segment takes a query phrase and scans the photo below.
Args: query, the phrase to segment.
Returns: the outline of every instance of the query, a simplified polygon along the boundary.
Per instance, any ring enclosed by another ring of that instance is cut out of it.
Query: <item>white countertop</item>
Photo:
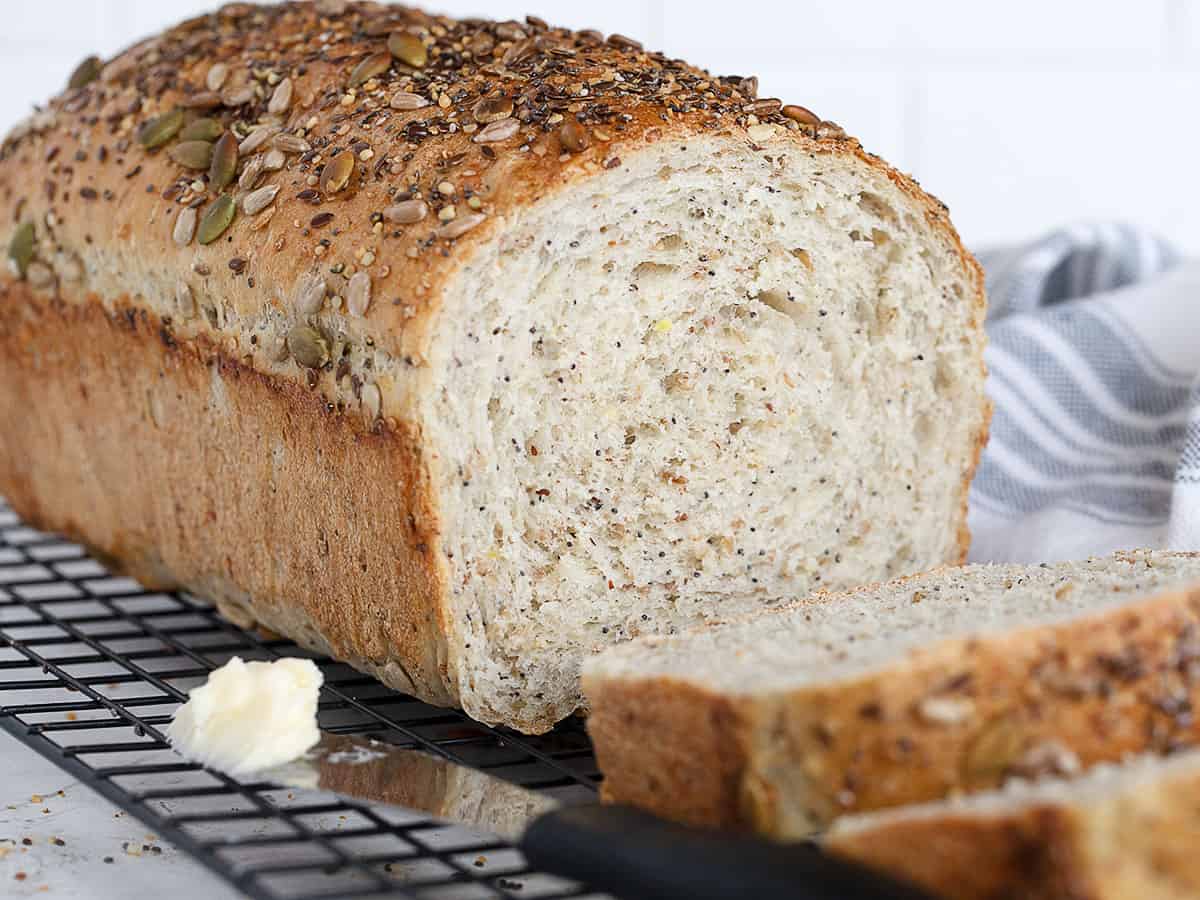
[[[187,856],[149,832],[142,823],[78,782],[6,733],[0,731],[0,896],[49,898],[53,900],[107,900],[161,896],[186,900],[193,897],[208,900],[235,900],[243,895]]]

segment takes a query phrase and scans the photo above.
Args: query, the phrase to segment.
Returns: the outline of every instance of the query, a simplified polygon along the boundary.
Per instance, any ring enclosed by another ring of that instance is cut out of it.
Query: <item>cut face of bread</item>
[[[431,384],[419,416],[435,454],[435,493],[444,499],[442,541],[452,590],[450,660],[465,709],[478,718],[540,729],[577,709],[579,662],[599,648],[640,634],[671,631],[758,607],[784,592],[848,586],[959,559],[965,547],[961,508],[985,423],[976,276],[942,230],[931,228],[921,205],[880,170],[867,168],[856,157],[766,150],[722,139],[696,138],[650,145],[612,171],[555,193],[511,219],[500,239],[480,248],[452,285],[432,338]]]
[[[1056,900],[1066,896],[1088,900],[1178,900],[1200,895],[1200,855],[1194,851],[1200,838],[1200,751],[1187,751],[1170,758],[1143,756],[1119,765],[1100,765],[1076,779],[1014,780],[1001,790],[940,802],[839,819],[823,841],[827,850],[909,880],[951,900],[987,900],[1000,896],[1018,896],[1032,900]]]
[[[585,665],[584,683],[592,713],[589,723],[609,796],[690,821],[755,828],[779,836],[802,836],[841,813],[936,799],[952,791],[993,788],[1048,741],[1060,740],[1084,765],[1193,739],[1196,726],[1188,712],[1200,696],[1192,665],[1200,656],[1200,592],[1200,556],[1143,552],[1051,566],[974,566],[945,570],[843,594],[822,594],[780,609],[675,636],[647,638],[610,650]]]

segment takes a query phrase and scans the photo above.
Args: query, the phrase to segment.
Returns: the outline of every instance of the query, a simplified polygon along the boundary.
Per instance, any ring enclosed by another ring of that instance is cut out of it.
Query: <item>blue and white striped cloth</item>
[[[971,492],[970,515],[973,561],[1054,561],[1136,547],[1200,548],[1200,272],[1200,262],[1184,262],[1168,245],[1134,228],[1111,225],[1066,228],[1020,248],[979,254],[989,279],[989,392],[995,405],[992,433]]]

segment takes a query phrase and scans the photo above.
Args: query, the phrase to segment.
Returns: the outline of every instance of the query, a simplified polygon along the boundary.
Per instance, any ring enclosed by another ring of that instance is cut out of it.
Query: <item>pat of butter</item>
[[[314,663],[308,659],[286,658],[271,662],[245,661],[237,656],[210,674],[206,683],[190,690],[188,701],[178,710],[167,732],[174,749],[186,758],[237,777],[291,761],[313,747],[320,738],[316,717],[319,690],[324,677]]]

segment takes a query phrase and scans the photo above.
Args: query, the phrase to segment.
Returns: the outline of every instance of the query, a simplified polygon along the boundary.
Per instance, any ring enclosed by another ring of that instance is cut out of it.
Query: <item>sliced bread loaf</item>
[[[756,96],[754,78],[718,78],[622,38],[525,23],[457,20],[370,2],[230,4],[138,44],[106,64],[89,58],[69,87],[0,144],[0,228],[10,266],[0,268],[0,491],[29,524],[67,534],[103,552],[143,582],[189,589],[244,625],[255,621],[436,704],[458,704],[476,719],[541,732],[580,708],[579,664],[597,649],[640,634],[669,632],[758,606],[771,597],[894,577],[964,558],[966,493],[985,436],[983,279],[938,202],[812,111]]]
[[[839,814],[939,799],[955,791],[990,789],[1043,753],[1048,740],[1059,740],[1086,765],[1150,748],[1165,749],[1193,738],[1192,703],[1200,699],[1200,631],[1200,555],[1142,551],[1053,566],[973,566],[947,569],[843,594],[825,593],[766,613],[672,636],[647,638],[608,650],[585,666],[583,683],[591,710],[590,727],[609,799],[635,804],[686,822],[755,829],[777,837],[800,837],[824,826]]]
[[[1077,780],[1013,781],[1000,790],[948,801],[848,817],[839,821],[824,840],[827,850],[910,880],[949,900],[990,900],[1013,896],[1028,900],[1190,900],[1200,894],[1200,753],[1190,751],[1167,758],[1146,756],[1121,765],[1099,765]]]

